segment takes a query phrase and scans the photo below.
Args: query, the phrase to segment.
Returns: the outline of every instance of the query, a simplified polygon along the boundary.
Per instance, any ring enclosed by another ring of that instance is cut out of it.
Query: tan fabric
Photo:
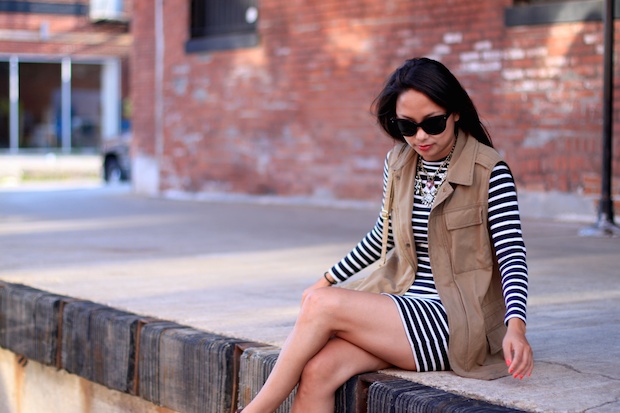
[[[440,188],[429,217],[428,231],[430,260],[437,290],[447,312],[450,334],[448,355],[451,367],[457,375],[481,379],[494,379],[508,374],[502,352],[502,342],[506,329],[504,323],[505,309],[500,276],[488,229],[488,190],[490,175],[493,168],[501,159],[495,150],[479,143],[475,138],[461,134],[458,138],[446,180]],[[387,262],[367,277],[347,287],[358,290],[391,293],[401,295],[407,291],[413,282],[417,268],[417,260],[411,224],[417,156],[414,150],[405,145],[398,145],[390,156],[390,174],[393,174],[393,199],[391,216],[395,247],[390,253]]]

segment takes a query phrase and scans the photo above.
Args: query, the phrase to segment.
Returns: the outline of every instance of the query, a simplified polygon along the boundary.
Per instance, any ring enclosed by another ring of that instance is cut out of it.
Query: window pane
[[[10,114],[9,85],[9,62],[0,62],[0,148],[5,149],[10,147],[10,130],[9,126]]]
[[[72,64],[71,96],[72,108],[72,148],[94,148],[98,147],[100,143],[101,115],[101,65],[89,64]]]
[[[515,0],[514,3],[516,5],[532,5],[541,4],[560,3],[565,3],[569,2],[584,1],[582,0]]]
[[[21,148],[55,148],[60,146],[61,140],[60,100],[61,88],[61,66],[57,63],[19,63],[19,81],[20,111],[19,140]]]
[[[206,11],[206,0],[192,0],[191,4],[190,21],[190,34],[192,38],[196,37],[200,37],[204,35],[205,21]]]
[[[257,5],[257,0],[192,0],[190,27],[192,38],[199,37],[246,33],[256,31]]]

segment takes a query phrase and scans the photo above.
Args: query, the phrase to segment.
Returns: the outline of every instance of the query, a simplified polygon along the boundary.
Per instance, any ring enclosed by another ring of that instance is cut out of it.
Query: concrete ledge
[[[239,407],[245,407],[256,395],[267,379],[275,364],[279,353],[279,348],[274,346],[247,348],[241,356],[240,361],[239,390]],[[275,413],[285,413],[290,410],[296,390],[294,390]]]
[[[72,300],[70,298],[47,293],[27,286],[0,282],[0,346],[45,365],[57,366],[59,362],[58,358],[61,318],[60,318],[62,303]]]
[[[88,301],[74,301],[64,305],[62,316],[63,321],[61,332],[62,341],[61,354],[61,363],[59,367],[94,382],[118,391],[135,394],[136,349],[137,327],[142,318],[136,315],[124,312]]]
[[[205,412],[216,413],[234,412],[237,406],[245,406],[264,384],[278,357],[279,348],[210,333],[172,322],[144,317],[92,302],[47,293],[27,286],[0,281],[0,346],[26,358],[57,367],[93,382],[124,393],[138,396],[155,404],[183,413]],[[421,412],[468,412],[472,411],[509,412],[521,411],[492,405],[482,401],[470,399],[384,374],[375,373],[353,377],[338,390],[336,397],[336,412],[342,413],[366,411],[379,413],[412,411]],[[288,413],[294,396],[294,391],[276,412]]]
[[[236,404],[237,360],[239,356],[235,348],[243,341],[204,332],[169,322],[152,322],[144,325],[141,332],[139,365],[140,377],[140,395],[153,403],[171,408],[180,412],[226,412],[233,411]]]
[[[468,398],[405,380],[392,380],[388,381],[377,381],[370,386],[368,393],[368,413],[396,413],[405,412],[428,413],[436,412],[449,413],[484,412],[495,413],[524,412],[520,410],[492,405],[483,401]]]

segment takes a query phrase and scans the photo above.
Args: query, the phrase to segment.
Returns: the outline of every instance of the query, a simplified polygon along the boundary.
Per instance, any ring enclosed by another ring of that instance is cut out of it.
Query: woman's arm
[[[494,169],[491,175],[489,190],[489,208],[488,213],[489,227],[502,279],[502,286],[507,309],[505,320],[507,326],[510,319],[516,317],[526,322],[526,312],[528,289],[528,269],[526,261],[526,249],[523,239],[515,185],[511,172],[505,163],[500,162]]]
[[[491,176],[489,191],[489,225],[492,239],[502,278],[502,285],[506,307],[505,321],[508,327],[503,343],[504,354],[509,371],[516,379],[531,375],[533,367],[533,353],[526,337],[526,313],[528,289],[528,269],[526,261],[526,250],[523,239],[515,185],[513,177],[507,165],[501,161],[494,169]]]
[[[381,251],[383,232],[383,219],[379,216],[373,229],[359,242],[355,248],[351,251],[328,271],[328,276],[336,282],[344,281],[355,274],[377,261],[381,255]],[[387,156],[384,163],[383,180],[383,198],[382,207],[385,203],[385,199],[388,176],[388,158]],[[388,244],[387,242],[388,251],[392,249],[394,245],[391,228],[391,218],[390,218],[388,230]]]

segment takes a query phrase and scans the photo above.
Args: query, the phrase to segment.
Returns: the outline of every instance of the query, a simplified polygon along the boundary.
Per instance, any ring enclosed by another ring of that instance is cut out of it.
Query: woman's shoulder
[[[415,152],[407,143],[397,143],[388,153],[386,158],[388,163],[392,169],[399,169],[403,167],[407,162],[413,159]]]
[[[489,168],[492,168],[500,162],[504,162],[503,158],[495,148],[489,146],[477,141],[477,140],[469,135],[468,139],[471,141],[476,141],[476,162]]]

